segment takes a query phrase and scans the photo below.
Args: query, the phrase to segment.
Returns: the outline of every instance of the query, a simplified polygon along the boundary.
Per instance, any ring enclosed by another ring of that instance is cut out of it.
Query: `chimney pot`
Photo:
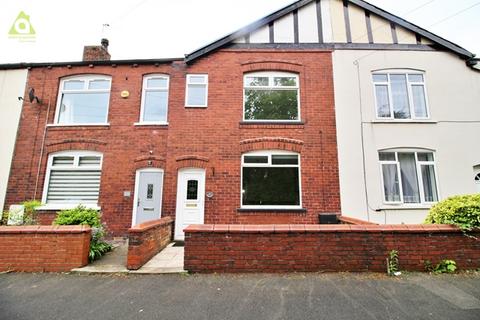
[[[109,41],[108,39],[104,38],[101,40],[101,44],[103,48],[108,51]]]
[[[108,51],[108,47],[109,43],[108,39],[104,38],[101,41],[101,45],[99,46],[84,46],[83,57],[83,61],[109,61],[111,57]]]

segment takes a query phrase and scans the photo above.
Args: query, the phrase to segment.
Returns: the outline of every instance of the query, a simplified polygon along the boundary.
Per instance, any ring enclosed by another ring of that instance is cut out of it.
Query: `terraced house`
[[[472,53],[413,24],[360,0],[301,0],[187,55],[183,59],[110,60],[107,40],[100,46],[85,47],[84,58],[81,62],[3,65],[2,69],[29,68],[26,95],[32,87],[40,101],[25,99],[11,169],[5,206],[33,198],[43,200],[40,216],[45,223],[50,222],[56,211],[81,204],[101,209],[104,221],[113,235],[123,235],[130,226],[162,216],[175,217],[175,238],[182,239],[184,227],[190,224],[215,223],[318,223],[319,215],[338,213],[379,223],[417,223],[422,221],[431,205],[449,195],[479,192],[480,150],[477,146],[480,133],[480,75],[476,59]]]

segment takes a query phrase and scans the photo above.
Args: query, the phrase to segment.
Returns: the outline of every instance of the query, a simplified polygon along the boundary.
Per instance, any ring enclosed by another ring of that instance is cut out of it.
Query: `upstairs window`
[[[169,77],[164,75],[151,75],[144,77],[143,86],[142,100],[140,122],[143,123],[159,123],[163,124],[167,123],[168,101]]]
[[[438,197],[437,182],[435,169],[434,154],[431,152],[414,152],[404,151],[400,152],[381,151],[379,155],[383,181],[384,199],[386,203],[397,203],[416,204],[438,202]]]
[[[241,200],[242,208],[262,208],[266,209],[271,208],[300,208],[301,204],[300,187],[300,160],[298,154],[279,151],[246,153],[242,157],[242,189]]]
[[[97,205],[99,196],[102,160],[102,153],[86,151],[70,151],[68,152],[62,152],[51,155],[48,160],[45,185],[43,200],[47,205],[68,206],[83,204],[84,205]]]
[[[187,84],[186,91],[186,107],[207,107],[208,95],[208,75],[204,74],[188,74],[186,80]]]
[[[376,73],[372,74],[374,86],[376,102],[376,110],[377,118],[382,119],[428,119],[429,115],[424,74],[422,73],[395,73]]]
[[[297,74],[278,72],[260,72],[256,73],[249,73],[244,76],[244,121],[300,121],[299,95],[299,79]]]
[[[60,124],[74,124],[78,125],[85,124],[106,124],[108,111],[111,83],[111,78],[99,75],[73,77],[62,80],[60,84],[59,96],[55,123]]]

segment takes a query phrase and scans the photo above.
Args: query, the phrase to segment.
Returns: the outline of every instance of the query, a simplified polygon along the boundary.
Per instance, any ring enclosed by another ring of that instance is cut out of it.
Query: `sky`
[[[99,44],[102,37],[110,39],[109,50],[113,59],[137,59],[182,57],[186,54],[296,1],[290,0],[116,0],[83,0],[79,1],[57,0],[17,0],[2,2],[0,13],[0,63],[80,61],[82,57],[83,46]],[[370,3],[399,16],[480,55],[480,0],[369,0]],[[21,10],[27,14],[35,31],[35,38],[27,41],[9,37],[9,31]]]

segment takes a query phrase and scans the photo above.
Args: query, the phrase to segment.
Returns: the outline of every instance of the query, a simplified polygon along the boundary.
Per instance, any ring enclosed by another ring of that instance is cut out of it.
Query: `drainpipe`
[[[361,142],[362,158],[363,180],[364,187],[365,193],[365,201],[367,213],[367,221],[370,222],[370,210],[375,211],[380,211],[380,210],[372,208],[369,203],[369,197],[367,184],[366,161],[365,149],[364,136],[363,105],[361,87],[360,68],[358,59],[352,63],[356,66],[357,74],[358,89],[360,110],[359,109],[360,115],[360,132]],[[385,214],[385,224],[386,222],[386,212]]]

